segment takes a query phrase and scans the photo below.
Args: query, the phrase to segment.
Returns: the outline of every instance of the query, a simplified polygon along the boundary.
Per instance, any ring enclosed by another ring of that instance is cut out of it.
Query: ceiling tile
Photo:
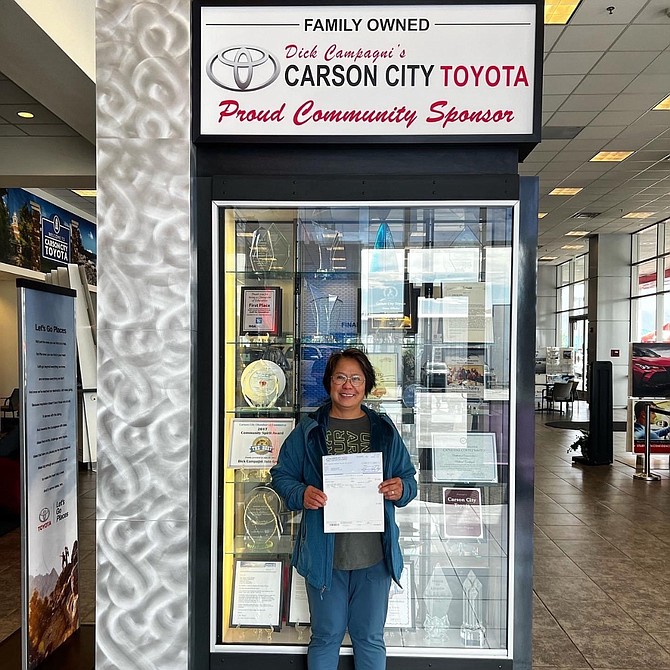
[[[658,100],[658,95],[653,93],[642,93],[638,94],[628,93],[621,93],[613,99],[610,104],[601,108],[605,111],[636,111],[643,112],[648,110],[656,104]]]
[[[581,131],[577,137],[580,139],[603,139],[605,140],[612,139],[627,128],[624,126],[612,126],[608,127],[588,126]]]
[[[558,126],[585,126],[590,122],[598,115],[598,111],[582,112],[565,112],[561,110],[557,112],[552,116],[551,125]]]
[[[665,25],[632,25],[626,28],[610,49],[614,51],[661,51],[670,46],[670,22],[668,22],[666,17]]]
[[[653,60],[656,56],[655,52],[641,51],[637,49],[634,51],[627,51],[611,52],[605,53],[592,70],[591,74],[637,74],[643,71]]]
[[[585,0],[579,6],[572,18],[570,23],[579,24],[628,24],[638,13],[643,6],[646,5],[648,0],[627,0],[617,3],[614,9],[611,13],[607,10],[608,6],[614,5],[614,2],[594,2],[589,0]]]
[[[544,75],[587,74],[602,55],[597,52],[588,52],[556,53],[549,53],[544,62]],[[639,68],[633,72],[640,72]]]
[[[559,95],[543,95],[542,100],[542,107],[543,111],[548,112],[552,112],[557,110],[567,98],[567,94],[563,94]]]
[[[568,94],[573,92],[583,79],[582,75],[548,75],[543,78],[543,86],[544,94],[548,95],[561,94]]]
[[[593,125],[613,126],[614,125],[628,125],[633,123],[640,117],[640,113],[636,111],[605,111],[593,117]]]
[[[649,75],[643,74],[636,77],[625,89],[625,93],[653,93],[658,92],[661,99],[670,89],[670,72],[663,74],[655,74]]]
[[[586,75],[574,90],[575,94],[605,94],[612,93],[617,94],[623,91],[628,84],[635,78],[633,74],[623,74],[619,75]]]
[[[615,98],[615,94],[597,95],[583,95],[571,94],[560,107],[560,111],[588,111],[599,112],[609,105],[611,101]]]
[[[19,128],[11,124],[7,123],[0,123],[0,137],[25,137],[26,133]]]
[[[552,48],[552,52],[570,52],[593,51],[601,53],[607,51],[610,47],[617,39],[624,29],[623,25],[595,26],[591,25],[585,26],[572,26],[568,25]]]

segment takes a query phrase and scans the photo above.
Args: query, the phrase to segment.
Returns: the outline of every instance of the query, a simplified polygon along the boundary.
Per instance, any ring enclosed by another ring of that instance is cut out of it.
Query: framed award
[[[267,335],[278,336],[281,331],[281,305],[282,289],[277,286],[264,287],[241,287],[240,335]]]
[[[385,629],[413,629],[415,626],[415,598],[414,575],[414,564],[411,562],[405,562],[400,580],[400,586],[393,581],[391,583]]]
[[[291,567],[289,593],[289,603],[287,621],[288,625],[295,626],[303,624],[309,624],[311,620],[305,581],[303,577],[296,571],[295,567]]]
[[[250,560],[236,559],[234,566],[231,618],[231,627],[266,628],[280,629],[281,625],[282,597],[282,578],[283,566],[282,561],[274,560]]]

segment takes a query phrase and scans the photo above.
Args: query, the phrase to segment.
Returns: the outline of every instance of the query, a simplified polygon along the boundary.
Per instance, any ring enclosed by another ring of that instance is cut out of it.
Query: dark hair
[[[365,393],[367,396],[376,384],[376,378],[374,369],[367,356],[362,350],[355,348],[349,348],[332,354],[328,360],[324,373],[323,380],[323,385],[327,393],[330,393],[331,387],[331,379],[333,371],[342,358],[346,358],[354,360],[359,364],[364,374],[365,380]]]

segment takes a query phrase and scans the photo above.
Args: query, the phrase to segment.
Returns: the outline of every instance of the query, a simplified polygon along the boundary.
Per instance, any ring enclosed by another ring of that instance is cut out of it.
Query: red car
[[[633,346],[632,364],[633,382],[632,395],[636,397],[657,396],[666,396],[670,391],[670,348],[662,353],[650,347]]]

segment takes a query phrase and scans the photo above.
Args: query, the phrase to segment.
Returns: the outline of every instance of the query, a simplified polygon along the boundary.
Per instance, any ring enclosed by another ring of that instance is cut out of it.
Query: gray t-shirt
[[[351,570],[365,568],[374,565],[383,559],[383,551],[380,533],[336,533],[335,539],[334,568],[342,570]],[[343,419],[330,417],[326,434],[326,443],[329,455],[370,452],[370,423],[367,416],[354,419]]]

